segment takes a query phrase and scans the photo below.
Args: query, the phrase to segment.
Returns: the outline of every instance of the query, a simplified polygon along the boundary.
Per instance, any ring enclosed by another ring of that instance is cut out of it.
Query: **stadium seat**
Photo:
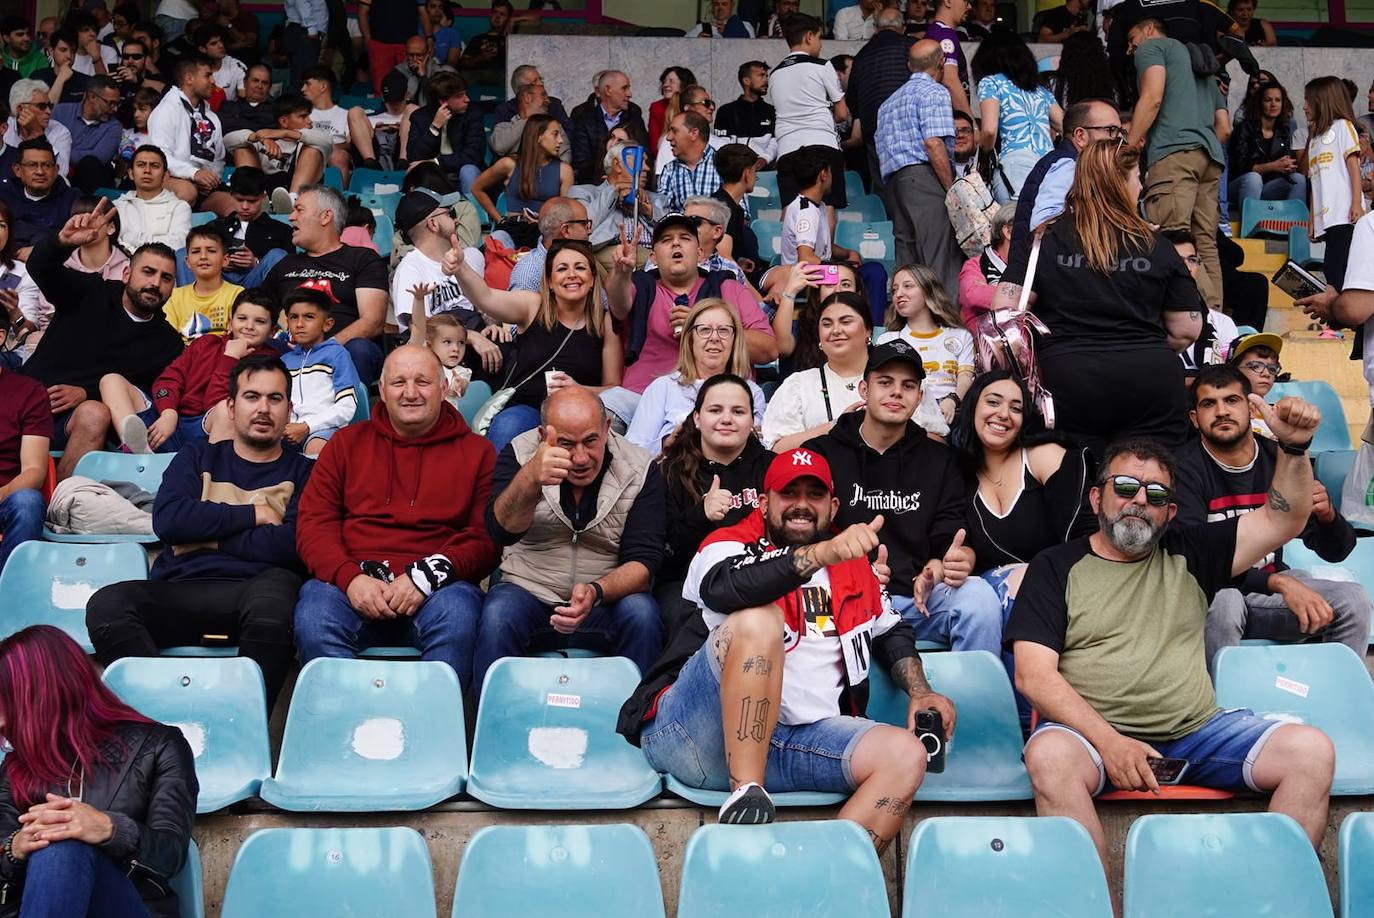
[[[1374,794],[1374,708],[1374,686],[1361,658],[1342,643],[1228,647],[1218,651],[1215,662],[1216,699],[1223,708],[1244,707],[1263,715],[1275,715],[1275,719],[1296,720],[1322,730],[1332,739],[1337,753],[1332,796]]]
[[[760,258],[764,262],[770,262],[777,258],[781,255],[783,230],[782,223],[778,220],[754,219],[751,226],[757,238]]]
[[[342,173],[339,168],[331,166],[327,166],[324,171],[322,184],[333,189],[343,192],[344,188]]]
[[[765,205],[761,202],[772,202],[774,206],[780,206],[780,196],[776,172],[757,172],[755,186],[749,194],[751,208],[755,209]]]
[[[795,791],[793,792],[771,792],[770,795],[776,807],[824,807],[842,805],[848,798],[848,794],[814,791]],[[666,790],[679,797],[703,807],[718,809],[730,795],[728,791],[697,788],[683,783],[671,775],[664,775],[663,779]]]
[[[299,915],[433,918],[436,914],[432,864],[424,838],[412,828],[393,827],[387,828],[267,828],[250,835],[236,853],[225,890],[221,918],[263,918],[267,916]]]
[[[1340,397],[1329,383],[1321,380],[1307,380],[1275,384],[1266,399],[1272,403],[1285,396],[1294,395],[1309,401],[1321,411],[1322,419],[1311,445],[1311,451],[1314,455],[1325,451],[1349,451],[1352,447]]]
[[[471,425],[483,404],[491,397],[492,393],[490,385],[482,380],[475,380],[470,382],[465,392],[458,401],[457,407],[464,420]]]
[[[858,824],[843,820],[781,822],[763,826],[705,825],[694,832],[686,848],[679,894],[677,918],[715,918],[719,916],[806,916],[814,918],[886,918],[890,915],[885,881],[871,839]]]
[[[1127,835],[1124,874],[1124,913],[1127,918],[1156,918],[1160,916],[1240,916],[1281,915],[1285,918],[1331,918],[1332,911],[1324,876],[1315,852],[1300,826],[1290,816],[1274,813],[1152,814],[1135,819]]]
[[[355,413],[350,423],[359,423],[370,419],[370,408],[368,392],[365,386],[360,382],[355,384],[354,391],[356,404]]]
[[[6,637],[30,625],[45,624],[56,626],[69,635],[89,654],[93,650],[86,626],[86,605],[91,595],[104,586],[121,581],[147,579],[147,554],[140,545],[126,543],[104,544],[66,544],[30,540],[15,548],[0,575],[0,637]]]
[[[478,709],[468,793],[491,806],[512,809],[564,810],[633,808],[660,793],[660,777],[647,765],[642,752],[614,731],[619,708],[640,681],[636,665],[621,657],[593,659],[504,658],[487,672]]]
[[[385,215],[389,217],[394,217],[401,196],[399,191],[394,193],[380,194],[373,193],[358,195],[361,205],[370,209],[377,216]]]
[[[888,217],[885,205],[881,197],[873,194],[867,194],[851,200],[849,206],[838,214],[838,221],[867,223],[888,221]]]
[[[385,258],[389,257],[393,249],[395,231],[392,217],[384,213],[375,215],[376,226],[373,236],[373,241],[377,248],[378,254]]]
[[[300,671],[288,713],[276,775],[263,781],[260,794],[264,800],[284,810],[342,812],[419,810],[441,802],[463,791],[467,755],[462,694],[453,668],[438,661],[394,661],[317,658]]]
[[[856,172],[852,170],[846,170],[843,177],[846,196],[847,200],[851,205],[865,196],[866,192],[861,176]]]
[[[1315,464],[1314,473],[1317,479],[1326,487],[1332,504],[1339,509],[1345,482],[1352,467],[1357,454],[1357,450],[1333,450],[1318,453],[1314,456]]]
[[[257,794],[262,781],[271,774],[267,713],[262,675],[256,663],[248,658],[160,658],[121,658],[105,670],[104,681],[124,701],[151,719],[177,726],[185,735],[195,758],[196,775],[200,784],[197,813],[210,813]]]
[[[1294,227],[1302,227],[1304,231],[1309,219],[1309,213],[1305,202],[1296,200],[1262,200],[1255,198],[1247,198],[1242,202],[1240,236],[1246,238],[1264,235],[1288,240],[1290,230]]]
[[[269,214],[270,218],[289,226],[290,224],[290,214]]]
[[[473,834],[463,852],[453,899],[452,918],[506,918],[510,916],[557,916],[561,918],[663,918],[664,908],[655,854],[644,831],[632,824],[603,825],[525,826],[489,826]]]
[[[181,871],[170,879],[170,886],[178,898],[180,918],[205,918],[204,905],[203,872],[199,850],[193,838],[188,843],[187,860]]]
[[[1339,884],[1340,918],[1374,918],[1374,813],[1360,812],[1347,816],[1342,823],[1339,833]]]
[[[360,168],[352,171],[348,188],[348,194],[369,195],[374,194],[376,186],[393,186],[398,193],[405,178],[405,170],[399,170],[391,171]]]
[[[130,482],[155,495],[160,486],[162,475],[176,454],[131,454],[116,452],[91,452],[82,457],[75,467],[74,474],[98,481],[119,481]],[[111,543],[126,542],[152,544],[158,541],[156,535],[136,533],[87,533],[65,534],[56,533],[45,525],[44,536],[48,541],[74,543]]]
[[[881,263],[890,275],[894,272],[896,265],[895,240],[892,222],[884,220],[871,222],[837,222],[835,243],[858,252],[862,260]]]
[[[346,110],[356,107],[360,107],[370,114],[380,113],[385,103],[380,97],[347,94],[340,97],[337,104]],[[353,190],[350,183],[350,191]]]
[[[1339,563],[1326,562],[1298,540],[1291,541],[1283,548],[1283,560],[1289,567],[1305,571],[1320,579],[1350,582],[1365,585],[1367,590],[1374,582],[1374,539],[1357,539],[1352,553]],[[1374,622],[1372,622],[1370,644],[1374,646]],[[1323,456],[1340,454],[1321,454]]]
[[[1292,226],[1288,232],[1288,258],[1306,269],[1321,269],[1324,263],[1324,242],[1320,251],[1314,251],[1314,246],[1310,240],[1305,226]]]
[[[490,216],[486,212],[477,202],[476,197],[469,192],[464,196],[474,209],[476,211],[480,226],[485,229],[489,228],[491,224]]]
[[[217,215],[213,212],[193,212],[191,222],[192,227],[195,227],[207,224],[217,219]]]
[[[113,202],[128,192],[116,188],[106,187],[96,188],[94,197],[104,197]]]
[[[1080,824],[1067,817],[960,816],[922,818],[909,838],[902,918],[943,918],[947,916],[1055,915],[1059,918],[1113,918],[1112,905],[1103,869],[1090,835]]]
[[[921,657],[924,669],[935,690],[952,699],[959,714],[954,739],[947,751],[945,772],[927,774],[916,796],[916,801],[958,801],[1027,800],[1034,796],[1021,755],[1024,745],[1012,688],[1002,661],[988,651],[939,652]],[[878,665],[869,670],[870,694],[868,713],[874,720],[906,728],[908,699]]]

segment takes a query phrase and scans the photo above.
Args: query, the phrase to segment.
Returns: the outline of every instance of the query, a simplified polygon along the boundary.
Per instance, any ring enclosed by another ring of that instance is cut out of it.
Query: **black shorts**
[[[842,151],[837,147],[830,150],[832,180],[830,192],[824,197],[824,202],[837,210],[846,207],[848,203],[845,185],[845,163]],[[808,147],[804,147],[780,157],[776,163],[776,167],[781,205],[784,209],[798,195],[800,190],[794,177],[791,166],[795,156]]]

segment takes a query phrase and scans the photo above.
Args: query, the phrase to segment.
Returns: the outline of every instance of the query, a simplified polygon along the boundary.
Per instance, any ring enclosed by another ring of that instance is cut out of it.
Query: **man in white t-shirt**
[[[199,27],[196,32],[195,42],[200,51],[211,59],[214,83],[224,92],[226,101],[234,101],[242,91],[247,71],[246,65],[227,53],[226,47],[228,32],[223,26],[212,23]]]
[[[770,95],[776,111],[775,136],[777,140],[778,158],[776,164],[781,201],[785,207],[801,191],[791,168],[795,153],[806,146],[822,146],[833,150],[832,175],[843,176],[844,163],[838,142],[835,125],[849,117],[838,75],[831,64],[820,57],[823,23],[808,15],[799,13],[784,20],[784,34],[790,52],[773,70],[769,78]],[[843,181],[835,181],[825,202],[838,210],[848,205]]]
[[[882,5],[880,0],[860,0],[857,4],[843,8],[837,12],[834,18],[832,35],[837,40],[865,41],[873,36],[875,29],[875,15]]]
[[[335,75],[331,69],[321,65],[308,70],[302,79],[301,93],[313,106],[311,117],[312,127],[317,130],[327,130],[333,135],[334,149],[326,165],[339,168],[346,188],[351,170],[351,161],[348,151],[350,133],[348,112],[334,102]]]

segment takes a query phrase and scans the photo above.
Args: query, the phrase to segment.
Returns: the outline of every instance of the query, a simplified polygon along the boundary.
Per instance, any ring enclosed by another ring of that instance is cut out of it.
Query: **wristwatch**
[[[595,606],[599,606],[604,604],[604,590],[601,584],[598,581],[594,580],[588,584],[592,587],[596,594],[595,602],[592,604]]]
[[[1306,454],[1311,444],[1310,439],[1307,443],[1299,444],[1290,444],[1279,440],[1279,446],[1282,451],[1290,455],[1297,456],[1302,456]]]

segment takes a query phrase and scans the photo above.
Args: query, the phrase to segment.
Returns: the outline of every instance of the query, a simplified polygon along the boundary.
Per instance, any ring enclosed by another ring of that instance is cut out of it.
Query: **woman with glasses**
[[[544,203],[551,198],[566,194],[573,184],[573,167],[561,160],[559,154],[566,141],[561,124],[550,115],[536,114],[527,118],[516,155],[500,157],[473,181],[472,192],[478,203],[491,218],[497,229],[507,232],[518,246],[532,246],[538,242],[538,214]],[[498,186],[504,186],[505,214],[498,211],[493,195]]]
[[[1031,309],[1050,331],[1035,336],[1036,357],[1042,379],[1055,401],[1056,428],[1099,455],[1112,440],[1127,434],[1155,437],[1172,448],[1189,436],[1183,366],[1177,355],[1199,337],[1202,321],[1197,288],[1174,247],[1139,216],[1139,151],[1111,141],[1096,141],[1080,152],[1064,215],[1043,230],[1032,278],[1029,251],[1014,251],[993,299],[993,308],[1013,308],[1020,300],[1022,283],[1030,283],[1035,296]]]
[[[1029,48],[1016,33],[1008,30],[994,32],[981,43],[971,63],[980,102],[981,132],[978,145],[986,152],[998,151],[998,167],[993,176],[992,191],[999,204],[1016,198],[1032,167],[1053,147],[1053,136],[1062,130],[1063,110],[1048,89],[1040,85],[1036,61]]]
[[[623,348],[603,305],[605,295],[597,264],[588,243],[560,238],[550,245],[539,292],[491,289],[481,274],[466,263],[461,249],[451,249],[443,258],[443,271],[457,279],[462,292],[489,320],[517,325],[514,355],[506,368],[504,387],[514,387],[514,392],[493,420],[486,435],[499,453],[516,436],[539,425],[539,409],[549,394],[571,385],[581,385],[596,393],[620,385],[623,369]]]
[[[660,75],[660,85],[661,97],[653,102],[649,107],[648,130],[649,147],[653,150],[657,148],[669,123],[682,109],[680,105],[680,94],[684,89],[697,83],[697,79],[693,71],[685,67],[671,66],[664,69]]]
[[[698,301],[684,320],[676,369],[670,375],[657,377],[642,394],[626,437],[656,457],[677,433],[679,425],[692,412],[697,393],[705,380],[722,373],[748,378],[751,369],[745,345],[743,327],[734,309],[720,298],[705,298]],[[753,407],[750,428],[761,426],[766,398],[759,387],[750,380]]]
[[[26,628],[0,642],[0,732],[10,748],[0,768],[0,915],[49,916],[117,915],[174,918],[182,913],[169,881],[185,864],[199,789],[191,749],[179,729],[152,721],[119,700],[107,687],[77,644],[56,627],[41,625]]]

